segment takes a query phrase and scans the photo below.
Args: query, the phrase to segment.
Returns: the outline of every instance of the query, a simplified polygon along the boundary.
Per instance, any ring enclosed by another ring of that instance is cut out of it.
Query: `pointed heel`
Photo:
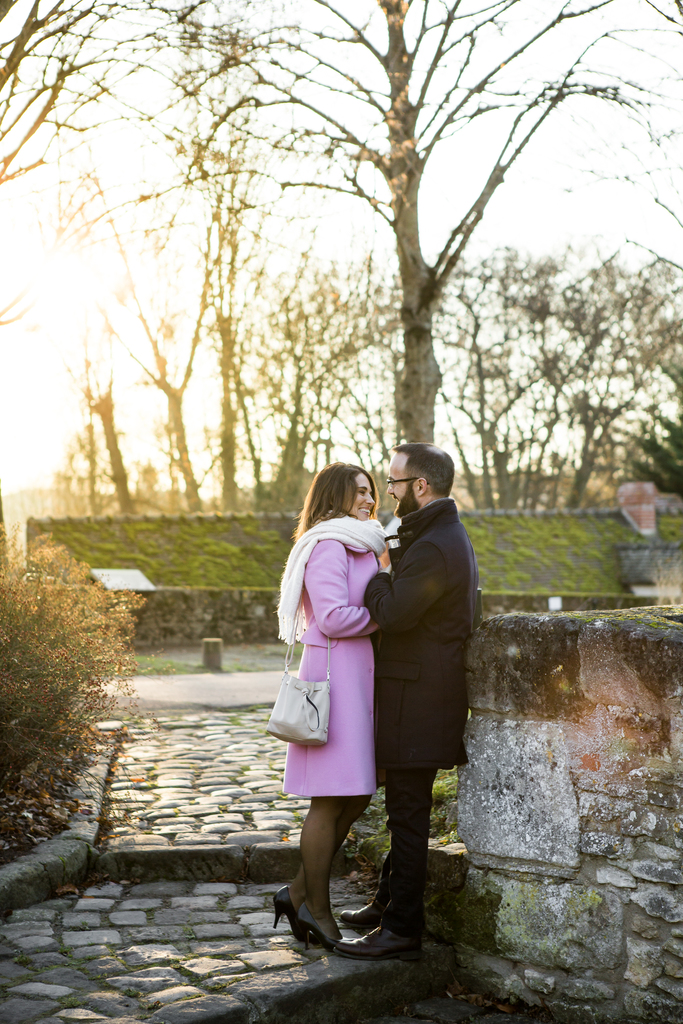
[[[335,947],[336,940],[326,935],[317,923],[304,903],[299,908],[297,919],[299,926],[306,936],[306,948],[308,948],[309,935],[312,934],[325,949],[332,951]]]
[[[275,916],[273,928],[276,928],[280,919],[283,915],[287,917],[293,934],[296,940],[302,942],[304,941],[304,933],[303,928],[298,921],[297,914],[291,899],[288,886],[284,886],[273,896],[273,901]]]

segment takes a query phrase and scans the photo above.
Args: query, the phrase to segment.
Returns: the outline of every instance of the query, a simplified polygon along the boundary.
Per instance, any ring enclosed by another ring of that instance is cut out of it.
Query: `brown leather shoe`
[[[368,961],[380,961],[395,958],[403,960],[412,960],[421,958],[421,940],[419,936],[408,938],[394,934],[386,928],[379,927],[362,938],[351,940],[343,939],[335,943],[335,950],[343,956],[354,959]]]
[[[355,911],[343,910],[340,915],[340,920],[344,923],[357,928],[361,928],[374,929],[380,926],[384,909],[374,901],[360,910]]]

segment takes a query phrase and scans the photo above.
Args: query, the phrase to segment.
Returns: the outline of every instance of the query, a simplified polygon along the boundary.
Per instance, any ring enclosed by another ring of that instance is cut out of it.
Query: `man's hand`
[[[389,553],[388,545],[385,545],[385,549],[379,557],[379,561],[381,568],[387,569],[391,567],[391,563]]]

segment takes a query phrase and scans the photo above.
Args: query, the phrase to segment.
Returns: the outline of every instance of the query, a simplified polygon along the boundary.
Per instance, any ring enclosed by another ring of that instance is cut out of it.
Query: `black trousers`
[[[425,768],[403,769],[387,769],[385,794],[388,828],[391,834],[391,847],[383,866],[375,901],[386,908],[382,918],[382,926],[401,936],[410,937],[420,934],[424,921],[424,891],[426,886],[428,847],[432,790],[437,769]]]

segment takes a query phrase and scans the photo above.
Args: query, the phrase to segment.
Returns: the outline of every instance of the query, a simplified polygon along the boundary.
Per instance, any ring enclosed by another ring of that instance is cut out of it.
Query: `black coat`
[[[446,769],[468,761],[462,740],[468,712],[463,646],[472,628],[479,571],[472,546],[452,498],[439,499],[404,517],[398,531],[401,542],[400,557],[393,580],[387,572],[379,572],[366,587],[365,603],[382,631],[375,667],[376,720],[376,759],[379,768],[429,767]]]

